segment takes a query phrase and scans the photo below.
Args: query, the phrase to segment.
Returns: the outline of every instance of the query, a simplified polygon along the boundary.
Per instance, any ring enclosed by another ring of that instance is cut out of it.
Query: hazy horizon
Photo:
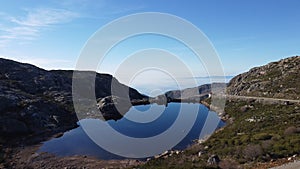
[[[61,2],[57,0],[51,1],[39,1],[29,0],[20,2],[13,0],[0,5],[0,57],[11,59],[32,64],[47,70],[59,69],[68,70],[74,70],[78,59],[84,46],[94,33],[118,18],[138,13],[151,12],[163,13],[181,18],[192,24],[204,33],[215,50],[223,69],[223,75],[218,72],[208,75],[205,65],[195,54],[192,50],[180,41],[171,37],[154,34],[135,35],[122,40],[112,48],[98,66],[97,72],[109,73],[121,80],[126,73],[116,75],[119,66],[133,55],[146,49],[161,49],[168,53],[159,57],[168,59],[168,54],[172,54],[189,68],[194,77],[217,76],[233,76],[247,71],[251,68],[299,54],[300,35],[298,30],[300,14],[296,11],[300,3],[296,0],[285,1],[281,0],[275,2],[270,0],[262,1],[257,0],[244,2],[232,0],[224,2],[215,0],[209,1],[198,1],[192,0],[187,2],[175,1],[151,1],[147,2],[135,1],[124,1],[120,2],[103,0],[97,2],[88,0],[68,1]],[[173,59],[168,60],[172,62],[163,65],[180,77],[186,77],[178,67],[174,66]],[[157,79],[158,75],[154,73],[146,79],[149,83]],[[152,56],[139,56],[147,63],[151,62]],[[128,70],[136,66],[134,61],[126,66]],[[181,33],[188,33],[184,29]],[[132,25],[133,29],[138,25]],[[154,21],[145,21],[151,23]]]

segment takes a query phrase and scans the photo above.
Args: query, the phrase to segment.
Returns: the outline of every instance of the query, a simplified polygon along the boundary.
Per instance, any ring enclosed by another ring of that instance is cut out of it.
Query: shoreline
[[[34,165],[39,165],[36,163],[46,163],[50,166],[55,165],[50,161],[60,160],[64,163],[70,159],[75,159],[81,161],[91,160],[96,162],[97,161],[101,161],[101,167],[104,163],[110,166],[110,163],[118,163],[122,165],[126,163],[126,166],[134,166],[138,165],[143,164],[150,160],[149,157],[147,161],[143,160],[129,159],[124,159],[120,160],[116,159],[105,160],[97,158],[92,156],[86,155],[60,156],[49,153],[42,152],[38,152],[39,147],[46,141],[63,136],[65,132],[69,131],[78,127],[79,127],[78,125],[72,126],[60,128],[54,131],[45,131],[45,132],[33,135],[14,138],[12,137],[9,142],[4,143],[3,149],[5,153],[3,162],[4,166],[9,167],[16,166],[20,168],[29,166]],[[174,154],[179,154],[186,150],[186,148],[181,150],[169,150],[155,156],[151,157],[151,159],[162,158],[166,158],[166,156],[171,156]],[[183,103],[187,103],[202,104],[200,103],[192,102],[181,102]],[[157,102],[147,103],[152,104]],[[136,104],[139,105],[146,105],[144,104]],[[37,162],[31,162],[35,160]],[[178,103],[177,101],[173,103]]]
[[[133,167],[138,165],[142,165],[150,161],[157,159],[164,159],[170,157],[174,155],[179,155],[187,151],[189,147],[182,150],[173,150],[175,149],[168,150],[156,156],[149,158],[145,161],[137,160],[133,159],[115,160],[102,160],[91,156],[81,155],[70,156],[62,157],[47,153],[43,153],[39,154],[35,151],[34,152],[35,148],[40,146],[40,144],[36,144],[34,145],[30,145],[23,147],[20,146],[11,151],[10,154],[11,157],[17,156],[19,159],[10,159],[7,163],[16,163],[21,165],[19,162],[29,161],[35,161],[37,158],[39,163],[43,163],[51,166],[55,165],[52,161],[58,160],[62,162],[62,164],[68,165],[73,164],[72,160],[83,161],[87,165],[92,161],[99,166],[110,165],[112,162],[115,166],[117,164],[129,167]],[[194,142],[189,146],[195,146],[200,145],[206,142],[210,137],[212,135],[224,129],[226,125],[216,130],[207,137],[206,138],[193,140]],[[209,100],[202,100],[199,102],[181,102],[186,103],[201,104],[208,108],[211,112],[212,111],[218,115],[219,113],[212,109],[210,103],[209,105]],[[57,137],[62,136],[64,132],[60,132],[53,135],[47,140]],[[219,116],[224,122],[228,122],[228,119],[224,118],[224,116]],[[32,164],[37,166],[37,163]],[[24,158],[22,154],[25,153]],[[238,100],[234,100],[235,101],[239,102]],[[42,140],[44,138],[39,138]],[[18,162],[17,160],[21,160]]]

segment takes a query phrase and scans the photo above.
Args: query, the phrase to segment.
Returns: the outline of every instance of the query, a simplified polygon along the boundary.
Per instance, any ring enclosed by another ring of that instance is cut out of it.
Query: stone
[[[207,161],[208,164],[211,165],[218,165],[219,161],[220,163],[220,157],[219,159],[218,155],[211,155]]]
[[[198,153],[198,157],[200,157],[205,153],[203,151],[199,151]]]
[[[130,101],[129,99],[121,98],[117,96],[108,96],[103,98],[97,103],[98,107],[102,114],[105,120],[111,120],[109,119],[117,120],[123,117],[123,116],[131,107],[132,106]]]

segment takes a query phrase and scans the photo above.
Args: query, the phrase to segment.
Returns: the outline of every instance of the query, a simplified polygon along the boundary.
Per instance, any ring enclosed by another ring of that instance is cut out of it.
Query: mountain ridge
[[[227,93],[231,95],[253,96],[260,97],[282,98],[300,100],[300,85],[294,85],[296,84],[300,84],[300,56],[293,56],[273,62],[271,62],[263,66],[255,67],[244,73],[238,75],[231,79],[227,87]]]
[[[72,81],[74,71],[68,70],[54,70],[48,71],[37,67],[33,65],[0,58],[0,131],[1,135],[30,134],[44,132],[50,130],[64,130],[78,126],[76,123],[78,120],[73,106],[72,93]],[[136,90],[120,83],[112,75],[104,74],[88,71],[75,71],[83,75],[74,80],[78,80],[81,81],[86,89],[92,86],[91,82],[85,80],[87,76],[95,76],[95,94],[97,99],[109,96],[113,93],[114,95],[122,97],[128,94],[131,99],[141,99],[147,97],[141,94]],[[85,98],[85,92],[78,93],[80,97]]]

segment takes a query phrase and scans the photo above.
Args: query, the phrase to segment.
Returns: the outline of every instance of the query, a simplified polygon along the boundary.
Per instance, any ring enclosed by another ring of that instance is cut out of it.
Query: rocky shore
[[[13,168],[11,162],[16,160],[13,155],[18,152],[22,152],[24,147],[29,147],[38,144],[62,133],[73,128],[77,127],[78,118],[87,117],[94,117],[98,115],[99,110],[96,112],[92,111],[96,104],[90,107],[86,104],[81,113],[76,115],[73,104],[72,89],[73,71],[58,70],[50,71],[44,70],[29,64],[20,63],[10,60],[0,58],[0,148],[0,163],[5,165],[6,168]],[[101,74],[94,72],[76,72],[83,76],[78,76],[76,80],[81,81],[85,89],[89,89],[95,85],[95,95],[98,100],[103,100],[103,98],[111,97],[112,91],[116,96],[114,97],[122,98],[127,93],[128,102],[135,101],[149,98],[141,94],[136,90],[120,83],[113,76],[106,74]],[[108,107],[103,109],[103,114],[104,120],[111,119],[116,119],[116,113],[112,114],[109,113],[110,108]],[[84,92],[77,92],[76,95],[80,97],[80,102],[87,103],[95,103],[86,98]],[[89,81],[86,80],[91,76],[95,76],[95,84]]]
[[[82,118],[98,118],[102,120],[119,120],[129,110],[131,106],[150,104],[157,104],[166,105],[171,102],[190,102],[199,103],[199,101],[208,97],[210,90],[210,85],[204,85],[198,88],[199,95],[192,95],[195,89],[189,89],[182,91],[183,95],[180,95],[181,91],[171,91],[156,97],[150,98],[140,93],[136,90],[120,83],[113,76],[106,74],[100,74],[93,72],[75,72],[82,76],[76,76],[77,80],[83,82],[85,90],[94,86],[87,81],[91,76],[95,76],[95,95],[97,99],[97,103],[85,97],[85,92],[79,92],[75,94],[82,104],[80,113],[75,113],[73,103],[79,101],[72,98],[72,85],[73,71],[56,70],[52,71],[44,70],[29,64],[21,63],[5,59],[0,59],[0,132],[1,136],[0,141],[1,150],[0,155],[0,161],[8,167],[12,164],[14,154],[22,153],[25,146],[26,152],[34,153],[34,148],[29,148],[36,145],[41,142],[63,135],[64,132],[73,128],[77,127],[77,121]],[[98,114],[100,109],[101,115]]]
[[[38,134],[45,131],[76,127],[77,118],[73,108],[72,91],[72,79],[73,71],[65,71],[61,70],[53,71],[47,71],[28,64],[19,63],[14,61],[4,59],[0,59],[0,132],[2,136],[19,135]],[[81,72],[82,76],[78,80],[83,81],[86,89],[89,89],[90,82],[85,82],[86,77],[93,75],[96,77],[95,82],[95,90],[96,98],[103,98],[111,95],[112,90],[117,90],[121,92],[115,92],[118,98],[118,94],[122,95],[127,90],[131,100],[147,98],[147,96],[141,94],[137,91],[120,83],[113,77],[107,74],[100,74],[93,72]],[[85,99],[84,93],[76,93],[81,94],[81,98]],[[111,84],[114,83],[114,89],[111,89]]]

